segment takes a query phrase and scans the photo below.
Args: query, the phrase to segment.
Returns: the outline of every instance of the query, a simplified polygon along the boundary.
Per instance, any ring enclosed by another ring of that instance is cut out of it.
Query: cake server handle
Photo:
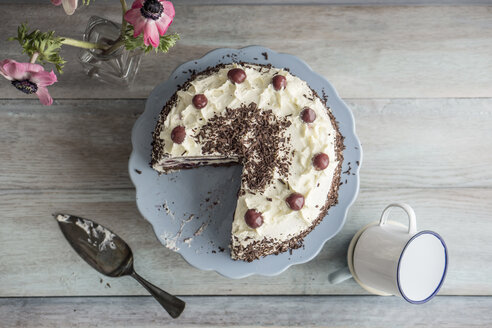
[[[134,270],[130,275],[135,279],[150,293],[173,318],[177,318],[183,311],[185,307],[185,302],[178,298],[168,293],[156,286],[147,281],[136,273]]]

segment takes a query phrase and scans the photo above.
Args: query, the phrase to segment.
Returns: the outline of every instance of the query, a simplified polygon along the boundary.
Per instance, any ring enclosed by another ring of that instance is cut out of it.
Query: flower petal
[[[0,75],[1,75],[7,79],[8,80],[12,81],[14,79],[8,75],[6,73],[5,74],[1,68],[0,69]]]
[[[7,60],[2,61],[1,66],[2,75],[7,76],[8,76],[14,80],[22,80],[27,79],[30,75],[28,71],[29,63],[19,63],[13,60],[11,60],[7,59]]]
[[[143,31],[145,27],[146,23],[146,21],[145,19],[141,19],[135,26],[134,24],[134,38],[135,38],[140,35]]]
[[[53,84],[58,81],[57,80],[57,76],[53,71],[49,72],[45,71],[40,71],[42,72],[36,72],[31,74],[31,76],[30,80],[38,85],[38,87],[45,87]]]
[[[172,22],[172,19],[167,16],[163,14],[159,19],[160,20],[155,21],[156,24],[158,29],[159,35],[164,35],[167,31]]]
[[[9,60],[11,59],[6,59],[0,62],[0,74],[5,77],[5,78],[9,80],[13,80],[13,79],[7,72],[3,67],[4,67],[4,65],[11,61]]]
[[[53,102],[53,100],[49,93],[47,88],[45,87],[38,87],[38,91],[36,93],[40,101],[43,105],[51,105]]]
[[[62,0],[62,4],[65,11],[67,15],[72,15],[75,11],[78,5],[78,0]]]
[[[41,65],[40,64],[24,63],[26,65],[28,73],[32,73],[44,71],[44,67]]]
[[[156,22],[157,27],[160,35],[164,35],[171,24],[175,15],[175,12],[173,4],[169,1],[165,1],[161,0],[160,1],[164,8],[163,13],[159,19]]]
[[[146,21],[142,16],[139,9],[130,9],[125,13],[124,17],[126,21],[132,25],[133,25],[134,29],[134,37],[136,37],[141,34],[145,26]]]
[[[175,17],[175,10],[173,5],[172,2],[169,1],[159,0],[163,6],[163,14],[167,15],[171,20]]]
[[[62,1],[63,0],[51,0],[52,4],[56,6],[57,6],[61,5]]]
[[[133,3],[131,8],[133,9],[137,8],[139,9],[144,6],[143,5],[145,1],[146,0],[135,0]]]
[[[37,72],[44,71],[44,67],[38,64],[24,63],[19,63],[14,60],[6,59],[0,62],[0,74],[9,80],[21,80],[28,79],[33,72]]]
[[[160,38],[159,34],[155,21],[148,21],[145,26],[144,31],[144,44],[147,45],[151,44],[154,48],[158,47],[158,46],[160,42]]]
[[[136,21],[142,16],[140,10],[138,9],[131,9],[127,11],[126,12],[124,15],[125,20],[130,23],[132,24]]]
[[[32,73],[33,72],[39,72],[44,71],[44,67],[42,65],[38,64],[26,63],[27,65],[27,70]]]

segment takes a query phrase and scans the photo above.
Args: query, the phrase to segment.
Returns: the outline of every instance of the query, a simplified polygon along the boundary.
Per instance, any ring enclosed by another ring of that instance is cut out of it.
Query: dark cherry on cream
[[[329,158],[327,154],[323,153],[317,153],[313,158],[313,165],[315,169],[319,171],[327,168],[329,164]]]
[[[250,209],[246,211],[244,218],[247,225],[252,228],[255,229],[259,227],[263,224],[263,217],[262,217],[260,212],[258,212],[254,209]]]
[[[288,205],[291,209],[296,211],[301,210],[304,205],[304,196],[298,193],[293,193],[287,197],[286,200],[286,201]]]
[[[186,136],[186,132],[184,127],[182,126],[178,126],[174,128],[171,133],[171,137],[172,141],[178,144],[181,144],[184,140]]]
[[[287,84],[287,82],[285,76],[279,75],[275,75],[272,80],[272,82],[274,89],[278,91],[285,88]]]
[[[232,82],[236,84],[239,84],[243,82],[246,78],[247,77],[245,71],[239,68],[236,68],[229,70],[227,75],[229,79]]]
[[[313,109],[309,108],[310,107],[306,107],[302,110],[301,114],[301,118],[304,122],[309,123],[313,123],[316,118],[316,114]]]
[[[204,108],[207,105],[208,101],[207,97],[203,94],[198,94],[193,97],[192,102],[195,108],[200,109]]]

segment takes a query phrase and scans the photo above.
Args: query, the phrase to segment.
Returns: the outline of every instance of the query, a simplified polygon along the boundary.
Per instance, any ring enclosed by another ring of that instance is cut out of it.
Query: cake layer
[[[156,163],[152,166],[158,171],[165,172],[167,173],[171,171],[189,167],[203,166],[210,165],[221,165],[231,163],[237,163],[239,158],[229,157],[212,156],[208,157],[193,157],[163,157]]]

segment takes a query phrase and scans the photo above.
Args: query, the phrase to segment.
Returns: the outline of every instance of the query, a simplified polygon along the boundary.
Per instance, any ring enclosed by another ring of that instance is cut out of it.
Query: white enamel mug
[[[400,295],[410,303],[418,304],[427,302],[438,292],[444,280],[446,274],[448,261],[447,248],[443,240],[437,233],[430,231],[417,231],[417,227],[415,213],[409,205],[401,203],[394,203],[387,206],[382,214],[379,224],[368,228],[362,233],[355,246],[353,261],[354,271],[361,283],[380,291],[394,295]],[[387,224],[387,220],[390,212],[394,207],[399,207],[407,213],[409,221],[408,229],[400,226]]]

